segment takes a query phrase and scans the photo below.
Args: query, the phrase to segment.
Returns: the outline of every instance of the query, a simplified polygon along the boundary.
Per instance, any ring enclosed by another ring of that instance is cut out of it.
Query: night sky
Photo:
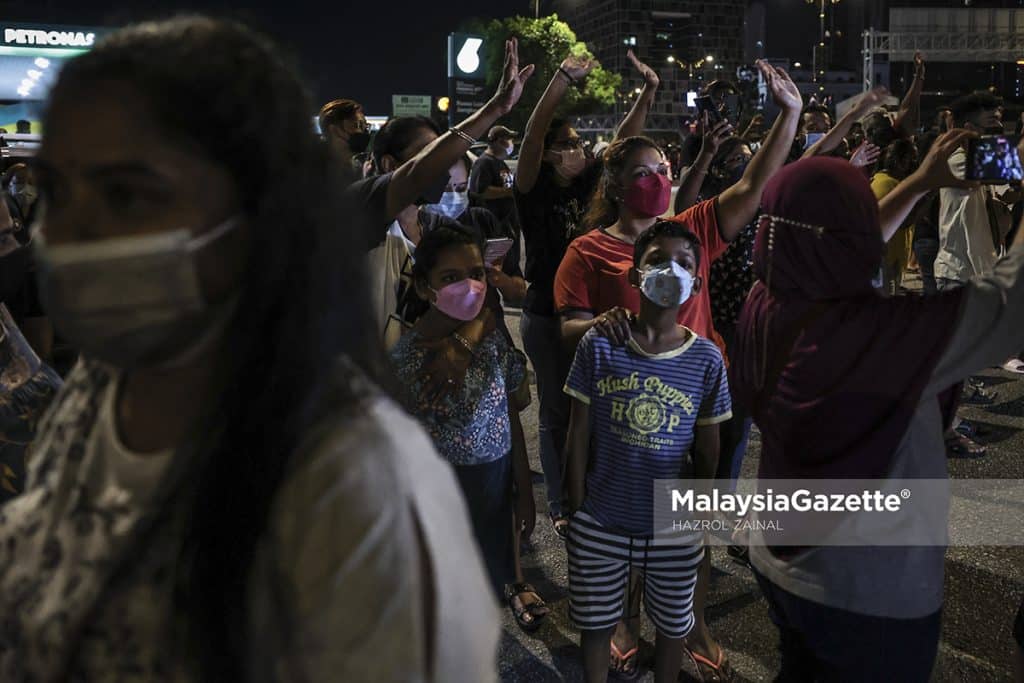
[[[244,19],[274,37],[296,56],[318,102],[345,96],[361,101],[369,114],[390,114],[390,94],[417,94],[440,95],[445,93],[445,42],[447,34],[472,17],[486,18],[532,13],[530,0],[488,0],[484,2],[403,0],[343,0],[324,12],[325,3],[296,0],[246,2],[241,11],[238,2],[150,0],[143,9],[138,2],[91,2],[87,0],[40,0],[20,9],[4,11],[7,20],[90,25],[118,25],[135,20],[167,15],[177,11],[197,10]],[[770,57],[802,52],[804,41],[786,41],[801,34],[790,25],[786,36],[777,33],[781,13],[773,11],[785,7],[789,25],[796,16],[813,15],[803,0],[769,0],[770,11],[768,24]],[[550,2],[541,2],[541,13],[550,12]]]

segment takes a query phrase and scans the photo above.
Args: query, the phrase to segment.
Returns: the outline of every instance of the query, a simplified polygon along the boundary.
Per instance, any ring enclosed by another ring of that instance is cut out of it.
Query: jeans
[[[752,426],[752,418],[733,396],[732,401],[732,418],[720,425],[720,452],[718,466],[716,472],[716,478],[719,482],[730,481],[729,490],[735,490],[735,482],[739,477],[746,451]],[[725,342],[727,354],[732,353],[736,336],[735,325],[728,327],[723,325],[723,329],[718,330]]]
[[[520,324],[520,329],[525,351],[531,362],[536,376],[539,408],[539,448],[541,464],[545,480],[549,513],[554,516],[562,515],[564,461],[563,457],[569,420],[570,400],[563,390],[569,368],[568,355],[563,349],[559,316],[542,316],[523,311]]]
[[[901,619],[864,615],[808,601],[783,590],[755,571],[755,575],[768,603],[771,619],[779,629],[780,639],[781,670],[775,679],[776,683],[814,683],[820,681],[843,683],[865,683],[877,681],[899,681],[903,683],[928,683],[936,658],[941,628],[941,611],[921,618]]]
[[[918,261],[924,294],[929,295],[938,292],[936,280],[934,274],[934,264],[939,252],[939,240],[930,238],[919,238],[914,241],[913,248],[916,257]]]
[[[510,454],[491,462],[474,465],[455,465],[453,470],[466,502],[474,535],[497,599],[502,600],[505,585],[514,581],[515,574],[513,542],[513,494],[512,458]]]

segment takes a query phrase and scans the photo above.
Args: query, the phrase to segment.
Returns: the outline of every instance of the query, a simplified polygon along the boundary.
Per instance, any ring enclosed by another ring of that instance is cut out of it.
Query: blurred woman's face
[[[160,127],[146,106],[127,88],[112,84],[90,87],[88,94],[71,90],[52,103],[47,131],[37,158],[36,179],[45,214],[38,228],[48,244],[53,246],[175,231],[185,228],[196,237],[217,227],[240,212],[239,191],[226,169],[207,158],[188,138],[173,138]],[[233,230],[197,253],[200,278],[208,299],[215,300],[238,286],[244,261],[245,230]],[[81,136],[82,120],[90,121],[91,135]]]

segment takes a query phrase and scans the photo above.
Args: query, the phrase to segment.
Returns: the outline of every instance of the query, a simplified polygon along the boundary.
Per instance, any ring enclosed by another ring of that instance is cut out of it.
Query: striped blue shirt
[[[731,404],[724,364],[720,351],[713,343],[691,332],[688,341],[677,349],[659,354],[647,354],[632,338],[625,347],[618,347],[592,329],[581,340],[565,388],[566,393],[590,407],[591,448],[583,509],[605,527],[626,535],[649,535],[653,533],[653,480],[693,476],[691,470],[685,469],[697,426],[716,424],[731,418]]]

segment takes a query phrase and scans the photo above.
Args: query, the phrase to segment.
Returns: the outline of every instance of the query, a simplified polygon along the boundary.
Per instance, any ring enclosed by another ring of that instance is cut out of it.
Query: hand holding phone
[[[513,244],[513,239],[509,238],[499,238],[497,239],[488,239],[485,246],[484,259],[485,265],[490,266],[497,266],[502,262]]]
[[[1001,135],[986,135],[970,139],[968,146],[965,178],[987,184],[1007,184],[1020,183],[1024,178],[1024,171],[1017,146],[1017,140],[1009,136]]]

